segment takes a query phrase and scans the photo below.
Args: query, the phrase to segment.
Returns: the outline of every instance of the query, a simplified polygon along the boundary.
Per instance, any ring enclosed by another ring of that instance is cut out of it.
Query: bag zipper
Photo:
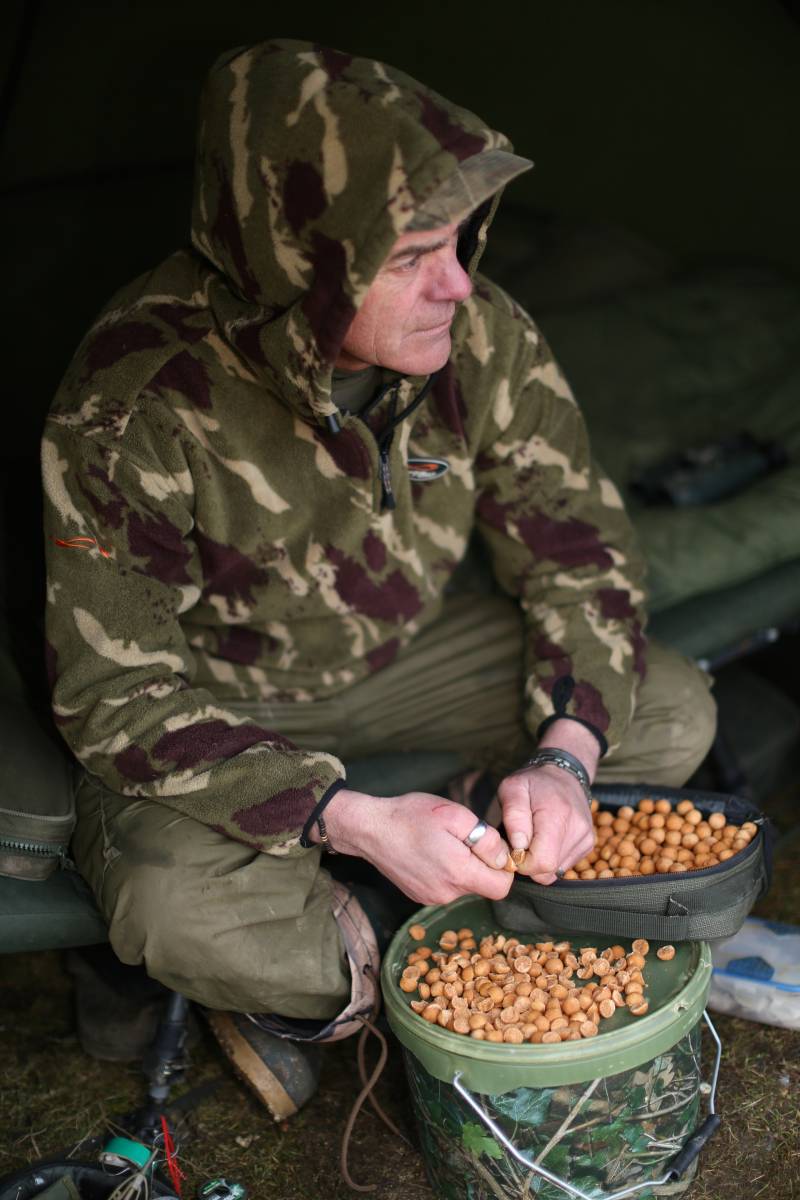
[[[16,853],[23,853],[41,857],[55,857],[63,861],[68,861],[66,844],[55,844],[0,837],[0,849]]]

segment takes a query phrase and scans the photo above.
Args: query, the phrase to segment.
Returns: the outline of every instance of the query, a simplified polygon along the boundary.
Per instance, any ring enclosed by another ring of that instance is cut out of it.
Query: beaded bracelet
[[[587,801],[591,806],[592,796],[590,780],[584,765],[575,757],[566,751],[556,748],[542,748],[529,760],[524,764],[524,768],[548,765],[553,765],[567,771],[577,779]]]
[[[337,853],[330,844],[324,819],[322,814],[329,803],[338,792],[347,786],[344,780],[338,779],[330,786],[315,807],[304,825],[299,841],[301,846],[306,849],[312,848],[316,845],[320,845],[322,849],[331,854]],[[318,828],[320,841],[317,843],[311,842],[309,835],[315,823]]]

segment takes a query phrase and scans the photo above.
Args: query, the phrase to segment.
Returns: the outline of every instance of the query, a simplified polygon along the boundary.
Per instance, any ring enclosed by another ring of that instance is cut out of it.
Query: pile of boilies
[[[465,928],[441,934],[438,953],[423,944],[409,954],[398,984],[404,992],[416,994],[409,1006],[425,1020],[474,1039],[514,1044],[559,1042],[597,1036],[601,1021],[611,1018],[618,1008],[625,1008],[636,1017],[648,1012],[644,969],[650,946],[646,939],[634,940],[630,951],[617,944],[601,951],[587,946],[573,951],[570,941],[525,943],[514,937],[488,936],[477,943],[471,929]],[[674,946],[664,945],[656,951],[658,959],[669,960],[675,956]],[[417,924],[409,929],[411,937],[421,942],[427,931]]]
[[[683,872],[711,867],[729,859],[747,847],[759,828],[754,822],[746,822],[740,826],[729,824],[723,814],[718,812],[705,816],[687,798],[678,802],[674,809],[668,799],[643,798],[635,810],[630,806],[621,806],[615,813],[600,809],[596,799],[591,803],[595,832],[595,848],[563,874],[565,879],[586,880]]]

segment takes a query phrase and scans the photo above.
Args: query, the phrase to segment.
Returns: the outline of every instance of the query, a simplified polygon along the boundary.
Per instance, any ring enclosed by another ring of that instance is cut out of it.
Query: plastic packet
[[[711,943],[713,967],[712,979],[708,1005],[712,1010],[758,1022],[793,1029],[800,1029],[800,927],[788,924],[748,917],[735,935]]]

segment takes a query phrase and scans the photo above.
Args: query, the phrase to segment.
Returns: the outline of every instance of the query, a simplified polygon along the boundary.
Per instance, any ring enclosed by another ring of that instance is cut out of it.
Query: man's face
[[[458,304],[471,295],[472,283],[456,257],[457,242],[463,220],[431,231],[404,234],[396,241],[385,263],[373,281],[344,339],[336,366],[346,370],[358,370],[376,364],[408,375],[426,375],[441,368],[448,360],[451,346],[450,329]]]

